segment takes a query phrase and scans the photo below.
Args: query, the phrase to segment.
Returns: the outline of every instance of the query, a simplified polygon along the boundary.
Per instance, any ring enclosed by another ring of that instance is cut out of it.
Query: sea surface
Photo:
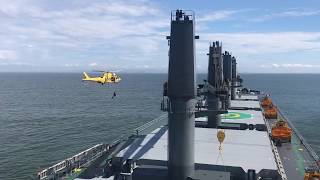
[[[162,85],[168,75],[163,74],[121,74],[123,80],[120,84],[108,85],[103,85],[81,82],[82,73],[0,73],[0,180],[15,180],[34,179],[37,171],[45,167],[52,165],[60,160],[69,157],[98,143],[105,142],[110,142],[126,132],[155,118],[160,115],[160,102],[162,98]],[[244,84],[250,88],[262,90],[271,94],[272,98],[279,105],[281,109],[317,152],[320,153],[320,82],[320,74],[242,74]],[[203,74],[198,76],[199,81],[205,78]],[[113,92],[118,95],[112,99]]]

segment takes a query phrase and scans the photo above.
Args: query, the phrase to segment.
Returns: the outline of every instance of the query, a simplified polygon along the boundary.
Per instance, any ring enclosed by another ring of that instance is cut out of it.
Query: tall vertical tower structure
[[[232,73],[232,58],[230,53],[226,51],[223,55],[223,70],[224,80],[227,86],[228,92],[228,93],[225,99],[226,104],[226,108],[229,108],[231,105],[231,91]]]
[[[209,85],[212,87],[212,91],[208,93],[208,100],[207,98],[209,114],[208,115],[208,122],[207,126],[211,128],[215,128],[220,124],[221,118],[218,112],[221,108],[221,103],[218,92],[222,89],[223,83],[223,75],[222,54],[222,48],[221,44],[217,41],[212,43],[209,48],[209,52],[208,54],[209,58],[208,67],[208,77],[207,77]]]
[[[233,56],[231,61],[232,65],[232,77],[231,92],[231,100],[235,100],[236,96],[237,86],[238,86],[237,71],[237,64],[235,56],[234,58]]]
[[[194,175],[194,139],[195,117],[195,105],[196,87],[195,56],[194,13],[191,11],[186,11],[178,10],[171,14],[171,32],[169,38],[169,54],[168,90],[169,105],[168,110],[168,174],[170,180],[184,180]]]

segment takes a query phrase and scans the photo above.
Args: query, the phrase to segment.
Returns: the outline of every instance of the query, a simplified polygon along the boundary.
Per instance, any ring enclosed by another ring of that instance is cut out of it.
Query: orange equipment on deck
[[[262,107],[267,107],[273,104],[272,103],[272,102],[270,98],[266,96],[267,97],[264,97],[261,103]]]
[[[276,106],[274,106],[271,99],[267,96],[266,96],[262,99],[261,104],[262,108],[263,106],[264,111],[264,115],[266,119],[276,119],[278,114],[277,115],[277,110]]]
[[[277,119],[277,110],[276,106],[272,105],[265,107],[264,110],[264,115],[266,119]]]
[[[272,127],[272,139],[275,143],[276,141],[276,145],[281,145],[281,142],[291,142],[291,139],[292,129],[288,127],[287,123],[283,120],[280,120],[276,122],[275,126]]]
[[[305,172],[304,179],[305,180],[319,180],[320,178],[320,172],[314,171],[307,171],[309,172]]]

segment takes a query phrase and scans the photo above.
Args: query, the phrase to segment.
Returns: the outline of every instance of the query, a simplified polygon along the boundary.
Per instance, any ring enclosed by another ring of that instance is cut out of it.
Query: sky
[[[196,41],[196,57],[197,71],[202,74],[207,72],[207,54],[210,42],[221,41],[223,45],[223,50],[231,52],[237,59],[240,72],[247,73],[320,73],[320,1],[316,0],[270,0],[266,1],[248,0],[237,1],[227,0],[220,1],[215,0],[74,0],[0,0],[0,72],[76,72],[96,70],[106,70],[126,72],[167,73],[168,61],[168,44],[166,38],[170,29],[170,10],[181,9],[193,10],[195,14],[195,30],[200,39]]]

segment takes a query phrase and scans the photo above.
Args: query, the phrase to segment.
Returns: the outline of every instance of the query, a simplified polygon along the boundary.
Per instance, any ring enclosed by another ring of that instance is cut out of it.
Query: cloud
[[[98,64],[95,62],[91,63],[88,65],[91,67],[96,67]]]
[[[272,64],[272,67],[279,68],[281,66],[278,64]]]
[[[73,68],[81,66],[78,64],[64,64],[64,67]]]
[[[267,21],[268,20],[280,18],[294,18],[298,17],[315,16],[320,15],[320,10],[318,9],[312,9],[314,10],[307,9],[303,9],[299,8],[301,9],[291,9],[280,12],[272,12],[268,14],[261,16],[256,17],[254,18],[250,18],[250,21],[259,22]]]
[[[272,67],[279,68],[320,68],[320,65],[308,64],[272,64]]]
[[[268,68],[268,66],[264,64],[258,66],[261,68]]]
[[[0,3],[0,12],[4,15],[10,17],[16,17],[23,16],[35,18],[44,18],[49,19],[53,18],[74,17],[78,17],[81,15],[86,14],[90,16],[93,15],[99,14],[103,15],[107,14],[112,15],[119,15],[131,17],[137,17],[147,15],[154,15],[158,13],[158,9],[153,7],[147,2],[142,2],[137,0],[129,2],[127,1],[114,1],[110,0],[102,1],[92,0],[89,4],[85,2],[79,3],[80,1],[70,0],[69,3],[65,2],[61,2],[61,6],[65,8],[56,8],[49,9],[50,6],[55,7],[54,3],[47,0],[44,0],[44,3],[40,3],[36,1],[32,0],[27,1],[7,0],[2,0]]]
[[[122,0],[117,1],[107,0],[102,1],[98,0],[70,0],[57,3],[50,0],[39,1],[35,0],[22,1],[16,0],[1,0],[0,5],[0,17],[2,26],[0,30],[0,60],[9,59],[28,64],[54,68],[58,63],[60,67],[87,68],[97,66],[101,67],[127,70],[134,69],[147,69],[151,71],[158,69],[166,73],[168,58],[167,54],[168,50],[167,42],[165,38],[169,33],[169,12],[161,8],[157,1],[141,0],[126,1]],[[219,27],[220,21],[231,20],[236,20],[236,24],[242,25],[243,19],[248,15],[244,12],[257,10],[241,9],[226,9],[213,11],[198,11],[196,17],[197,33],[201,37],[196,43],[199,67],[206,71],[203,59],[207,59],[206,54],[208,50],[209,41],[222,41],[224,50],[230,50],[235,56],[239,57],[240,63],[245,60],[248,64],[261,59],[255,57],[266,57],[280,53],[305,52],[320,52],[320,32],[274,32],[270,33],[256,32],[251,33],[241,32],[223,33],[227,31],[223,22],[223,28]],[[317,10],[311,11],[298,11],[298,9],[292,9],[281,12],[277,15],[267,14],[271,17],[313,16],[318,14]],[[222,29],[221,33],[211,33],[213,28]]]
[[[217,40],[222,41],[224,50],[229,50],[238,55],[240,54],[245,55],[259,54],[276,53],[280,53],[312,51],[320,51],[320,32],[274,32],[270,33],[207,33],[202,35],[202,46],[208,47],[208,41],[215,41]]]
[[[39,8],[37,13],[32,14],[29,16],[39,18],[46,21],[42,21],[44,26],[40,26],[40,29],[44,29],[54,34],[59,34],[66,37],[89,38],[109,39],[131,35],[145,35],[157,33],[155,28],[159,27],[168,26],[166,22],[165,26],[163,21],[159,21],[159,17],[157,17],[158,10],[148,3],[142,3],[138,1],[133,1],[129,2],[125,1],[110,1],[106,1],[87,4],[85,5],[87,6],[75,8],[71,7],[65,10],[46,12]],[[48,20],[51,22],[46,22]]]
[[[209,22],[223,20],[230,18],[233,15],[240,12],[244,12],[240,10],[219,10],[221,11],[216,11],[209,13],[206,14],[196,19],[197,22]]]
[[[18,57],[16,52],[11,50],[0,50],[0,60],[14,60],[18,58],[16,57]]]
[[[319,58],[320,50],[320,32],[271,32],[269,33],[200,33],[201,37],[197,42],[196,46],[197,56],[197,63],[203,67],[207,67],[207,58],[206,54],[208,53],[209,43],[217,40],[222,42],[223,50],[231,52],[238,60],[240,72],[262,72],[271,70],[273,66],[269,65],[273,63],[278,64],[297,64],[301,63],[301,58],[307,59],[310,64],[316,63]],[[307,72],[318,69],[315,68],[303,68]],[[202,68],[201,71],[206,72],[206,68]],[[278,70],[286,70],[282,68]]]
[[[1,66],[31,66],[29,67],[34,66],[34,65],[28,63],[20,62],[3,62],[5,63],[0,63]]]
[[[165,36],[169,26],[167,13],[165,16],[157,6],[147,1],[135,0],[128,2],[123,0],[117,1],[108,0],[104,1],[91,0],[89,4],[85,1],[74,1],[76,0],[64,1],[59,7],[51,1],[45,1],[41,3],[31,0],[27,2],[21,1],[9,1],[5,0],[0,2],[0,17],[3,25],[0,31],[0,48],[5,47],[14,48],[24,59],[22,60],[37,64],[40,63],[46,65],[51,64],[55,61],[61,61],[60,64],[67,60],[81,60],[86,64],[92,58],[104,60],[105,58],[112,59],[109,65],[122,64],[127,64],[124,61],[126,57],[130,56],[130,60],[138,62],[143,60],[165,50],[166,46]],[[2,53],[0,58],[8,57]],[[30,48],[24,48],[31,44]]]

